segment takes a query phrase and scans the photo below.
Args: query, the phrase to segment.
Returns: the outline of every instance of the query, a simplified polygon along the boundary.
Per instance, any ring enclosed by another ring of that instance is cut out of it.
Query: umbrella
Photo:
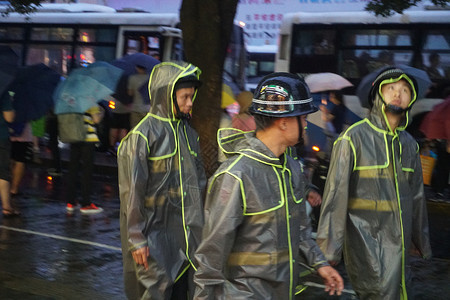
[[[98,61],[85,67],[74,69],[65,80],[60,83],[54,93],[53,97],[55,101],[55,114],[72,113],[83,113],[98,102],[113,93],[120,78],[124,71],[106,62]]]
[[[397,65],[394,66],[402,70],[410,76],[411,76],[416,80],[418,89],[417,92],[417,99],[423,98],[431,84],[431,81],[427,73],[423,70],[415,68],[410,66],[404,65]],[[369,93],[373,83],[377,76],[384,70],[390,67],[383,67],[374,71],[363,77],[360,83],[357,88],[356,94],[359,98],[362,106],[370,109],[369,100]]]
[[[18,67],[19,58],[17,54],[8,46],[0,45],[0,96],[7,90],[7,88],[14,78]]]
[[[138,90],[139,92],[142,97],[144,105],[145,104],[150,104],[150,99],[148,87],[148,82],[147,80]]]
[[[128,104],[132,102],[132,97],[129,96],[127,92],[127,86],[128,76],[136,73],[136,64],[145,68],[147,73],[151,73],[154,66],[160,63],[160,61],[151,56],[147,55],[143,53],[134,53],[136,54],[127,55],[120,58],[111,62],[111,64],[123,70],[124,71],[123,75],[118,84],[113,96],[119,101],[124,104]],[[147,87],[142,87],[139,91],[143,97],[145,103],[150,103]]]
[[[38,119],[45,115],[54,106],[53,97],[53,93],[57,86],[61,77],[58,73],[42,63],[32,65],[20,68],[14,80],[11,84],[9,88],[14,94],[14,99],[13,106],[16,112],[15,122],[25,122]]]
[[[110,63],[124,71],[124,75],[128,76],[136,73],[135,67],[138,65],[144,67],[149,74],[154,66],[160,63],[160,61],[150,56],[143,53],[134,53],[136,54],[127,55],[115,60]]]
[[[230,105],[234,103],[235,101],[234,95],[231,87],[228,85],[224,83],[222,83],[222,91],[221,108],[223,109]]]
[[[445,101],[435,106],[432,111],[427,114],[421,124],[420,129],[425,135],[428,139],[443,139],[450,140],[450,97],[447,97]]]
[[[313,93],[325,91],[335,91],[340,90],[344,88],[353,86],[353,84],[345,78],[335,73],[326,72],[324,73],[317,73],[308,75],[305,77],[305,81],[307,84],[311,92]]]

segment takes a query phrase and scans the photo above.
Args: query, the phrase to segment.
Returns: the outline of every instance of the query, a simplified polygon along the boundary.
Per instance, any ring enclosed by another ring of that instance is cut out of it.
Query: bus
[[[67,75],[72,68],[99,60],[109,62],[124,55],[142,52],[157,57],[161,60],[179,60],[183,59],[182,44],[182,33],[178,27],[179,19],[178,14],[156,14],[144,12],[121,12],[109,7],[99,5],[71,3],[72,4],[42,4],[35,13],[24,15],[13,13],[0,17],[0,44],[9,46],[20,56],[20,65],[30,65],[38,63],[44,63],[62,75]]]
[[[437,54],[440,58],[440,69],[443,77],[450,78],[450,10],[423,10],[419,11],[408,11],[401,14],[395,14],[389,17],[378,17],[366,11],[356,12],[291,13],[284,15],[280,30],[279,50],[276,57],[276,70],[304,74],[322,72],[331,72],[339,74],[347,78],[356,86],[365,75],[385,65],[402,64],[424,69],[430,66],[430,59]]]

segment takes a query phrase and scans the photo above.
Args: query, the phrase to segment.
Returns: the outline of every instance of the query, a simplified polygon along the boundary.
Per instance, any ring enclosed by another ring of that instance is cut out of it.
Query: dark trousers
[[[79,143],[72,143],[70,149],[70,156],[68,180],[67,198],[67,202],[76,205],[76,196],[77,190],[81,190],[81,197],[80,205],[83,206],[89,205],[91,202],[90,198],[92,189],[92,176],[94,168],[95,143],[83,142]],[[78,186],[78,178],[79,179],[79,185]]]
[[[58,146],[58,125],[57,116],[52,113],[47,116],[46,123],[46,130],[48,134],[49,138],[48,143],[48,147],[51,152],[52,156],[52,168],[54,168],[57,172],[61,172],[62,168],[61,165],[61,161],[60,150]]]

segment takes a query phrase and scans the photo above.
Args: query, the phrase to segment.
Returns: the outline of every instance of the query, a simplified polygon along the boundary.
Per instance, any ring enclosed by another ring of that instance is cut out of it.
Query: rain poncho
[[[300,260],[316,268],[327,265],[324,257],[319,248],[311,238],[309,219],[306,214],[304,192],[306,181],[301,172],[300,164],[285,153],[279,159],[251,132],[244,133],[233,129],[219,130],[219,145],[230,158],[224,162],[209,180],[205,205],[205,224],[202,241],[196,253],[198,268],[194,278],[197,286],[195,299],[293,299],[299,275],[299,264]]]
[[[125,291],[129,299],[169,299],[173,283],[193,265],[194,254],[201,237],[201,230],[203,223],[203,196],[206,180],[202,164],[199,157],[199,149],[198,136],[185,120],[176,118],[173,102],[174,84],[179,78],[194,74],[198,77],[200,72],[198,68],[189,64],[162,63],[154,68],[150,77],[149,90],[151,101],[151,109],[147,115],[123,140],[118,151],[119,184],[121,205],[120,216],[120,223],[124,265]],[[145,270],[143,266],[136,266],[131,255],[132,251],[145,246],[149,246],[149,271]]]
[[[407,254],[413,242],[423,257],[429,257],[431,253],[429,242],[427,212],[424,197],[422,174],[417,142],[404,130],[408,122],[408,113],[404,116],[400,125],[393,133],[389,128],[381,99],[378,94],[369,117],[354,124],[341,134],[335,143],[332,153],[331,162],[324,193],[318,231],[317,242],[328,260],[339,261],[343,250],[345,265],[353,287],[361,299],[407,299],[406,285],[408,275],[405,268],[407,264]]]

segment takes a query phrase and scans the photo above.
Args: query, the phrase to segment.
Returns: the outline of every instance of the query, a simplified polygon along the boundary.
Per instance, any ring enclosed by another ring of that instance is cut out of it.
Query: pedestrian
[[[245,131],[251,131],[256,129],[254,118],[249,112],[248,110],[252,102],[253,94],[248,91],[244,91],[239,93],[236,99],[239,105],[239,113],[232,117],[232,124],[233,128],[239,129]]]
[[[206,179],[199,152],[200,148],[197,134],[189,124],[190,114],[197,90],[201,83],[199,79],[200,71],[196,66],[183,62],[166,62],[154,66],[149,85],[149,93],[151,100],[151,108],[146,117],[124,138],[119,146],[118,155],[119,188],[121,205],[120,222],[125,293],[128,299],[187,299],[188,294],[193,295],[194,253],[200,240],[203,221],[203,191],[206,184]]]
[[[76,197],[78,188],[81,191],[80,212],[84,214],[93,214],[102,212],[104,210],[92,202],[91,198],[92,188],[92,177],[94,170],[94,160],[96,144],[100,141],[97,134],[96,124],[100,123],[103,116],[104,111],[98,104],[90,108],[84,113],[83,117],[86,134],[85,141],[70,143],[70,153],[67,190],[67,204],[66,208],[68,213],[72,213],[77,205]],[[79,178],[80,184],[77,183]],[[82,176],[78,176],[80,172]]]
[[[311,229],[305,206],[305,197],[306,179],[302,174],[300,164],[285,152],[289,146],[294,146],[302,138],[306,124],[306,115],[316,111],[307,85],[299,76],[288,73],[273,73],[263,78],[256,89],[250,110],[255,119],[256,131],[244,132],[234,129],[222,130],[217,141],[230,157],[219,168],[209,180],[205,204],[205,223],[202,235],[202,240],[196,252],[198,267],[195,276],[196,287],[195,299],[293,299],[299,276],[299,264],[301,257],[324,278],[327,292],[340,294],[343,288],[342,278],[327,262],[317,245],[311,237]]]
[[[429,242],[427,213],[418,145],[412,136],[405,131],[409,118],[409,111],[416,100],[418,92],[414,78],[398,68],[391,67],[378,74],[369,93],[371,109],[368,117],[352,125],[339,136],[334,145],[323,198],[317,238],[317,242],[328,260],[334,264],[339,262],[343,251],[346,269],[353,287],[360,299],[405,299],[412,296],[410,288],[410,273],[408,269],[408,252],[413,244],[424,258],[432,256]]]
[[[19,216],[20,213],[11,206],[10,185],[11,176],[10,167],[11,145],[9,134],[9,128],[7,123],[10,123],[14,121],[15,113],[13,109],[11,96],[6,91],[1,98],[0,96],[0,112],[1,110],[0,119],[0,157],[3,159],[0,159],[0,196],[2,204],[2,214],[4,218]]]
[[[115,155],[116,155],[118,145],[119,145],[121,140],[126,136],[130,129],[130,112],[128,106],[115,99],[111,97],[109,101],[113,101],[114,105],[112,111],[112,115],[110,127],[109,132],[109,151]]]
[[[59,148],[58,131],[58,123],[57,116],[54,112],[54,110],[52,107],[47,114],[46,118],[45,129],[48,135],[48,142],[47,146],[50,151],[51,155],[51,167],[47,171],[49,175],[54,176],[61,176],[62,172],[61,153]]]
[[[135,68],[137,73],[133,74],[128,77],[128,95],[133,97],[130,109],[130,128],[135,127],[145,116],[148,112],[150,107],[150,103],[145,103],[143,98],[139,90],[143,85],[148,83],[149,79],[149,75],[146,68],[140,65],[136,65]]]

